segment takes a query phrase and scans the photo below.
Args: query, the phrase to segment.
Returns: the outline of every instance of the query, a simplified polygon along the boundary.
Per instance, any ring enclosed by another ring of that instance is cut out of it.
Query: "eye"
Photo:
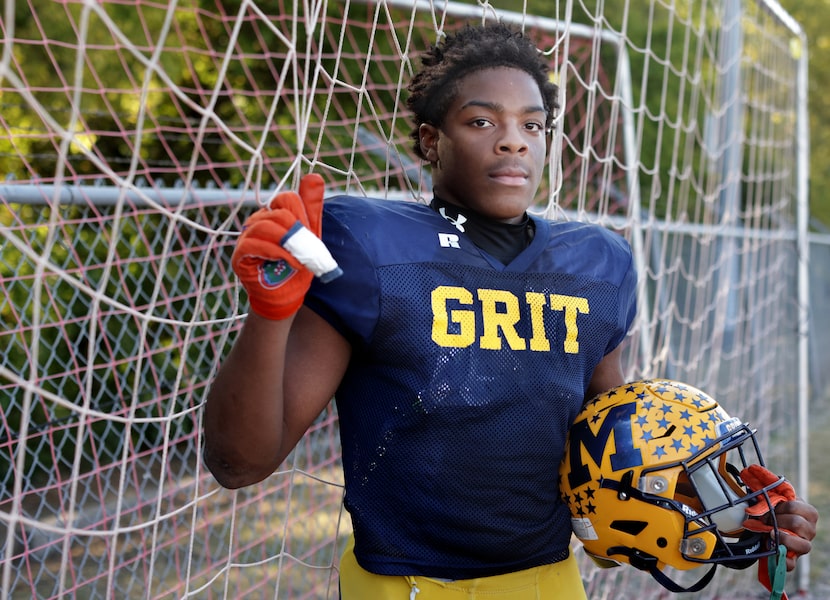
[[[525,124],[525,129],[529,131],[538,132],[542,133],[545,132],[545,127],[544,123],[534,121]]]
[[[493,123],[487,119],[483,118],[475,118],[470,123],[473,127],[477,128],[481,128],[492,127]]]

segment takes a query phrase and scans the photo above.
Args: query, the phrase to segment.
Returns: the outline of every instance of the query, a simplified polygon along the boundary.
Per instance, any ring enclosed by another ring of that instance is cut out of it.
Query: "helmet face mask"
[[[678,592],[662,573],[667,566],[684,571],[708,564],[743,568],[776,551],[766,536],[743,529],[746,507],[770,500],[766,492],[779,482],[752,493],[740,478],[740,472],[750,464],[764,464],[753,430],[737,419],[731,418],[712,398],[695,388],[675,381],[651,380],[630,383],[602,394],[585,404],[572,426],[559,474],[563,501],[570,507],[574,532],[586,550],[602,567],[626,563],[652,573],[664,586]],[[774,525],[773,536],[777,541],[778,531]]]

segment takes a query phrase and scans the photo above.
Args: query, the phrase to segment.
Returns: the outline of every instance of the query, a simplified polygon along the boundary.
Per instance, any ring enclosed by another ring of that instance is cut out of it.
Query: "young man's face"
[[[545,167],[547,154],[546,115],[539,87],[529,74],[519,69],[501,67],[475,72],[464,77],[460,82],[457,96],[450,106],[440,129],[424,123],[420,129],[422,150],[432,165],[434,192],[443,200],[475,211],[492,219],[507,222],[518,222],[533,201]]]

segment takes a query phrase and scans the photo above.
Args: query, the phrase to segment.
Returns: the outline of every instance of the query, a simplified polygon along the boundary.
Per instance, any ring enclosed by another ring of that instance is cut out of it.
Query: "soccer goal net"
[[[548,174],[534,210],[551,218],[591,220],[618,231],[632,243],[641,277],[639,318],[625,345],[627,377],[663,376],[690,382],[716,397],[730,412],[756,425],[772,466],[795,477],[805,453],[792,445],[803,422],[806,293],[804,229],[806,206],[805,60],[801,30],[773,0],[658,1],[323,1],[5,0],[0,24],[0,596],[7,598],[337,598],[337,562],[351,523],[343,510],[337,411],[327,408],[283,465],[263,483],[233,492],[218,487],[201,462],[201,414],[211,380],[245,318],[247,303],[230,267],[230,254],[245,217],[311,170],[325,177],[328,191],[425,202],[431,195],[430,178],[410,149],[405,89],[422,49],[464,24],[499,19],[529,32],[551,64],[563,94]],[[579,553],[589,598],[612,598],[628,585],[643,599],[663,597],[647,576],[630,567],[599,571]],[[704,593],[740,598],[755,573],[720,573]]]

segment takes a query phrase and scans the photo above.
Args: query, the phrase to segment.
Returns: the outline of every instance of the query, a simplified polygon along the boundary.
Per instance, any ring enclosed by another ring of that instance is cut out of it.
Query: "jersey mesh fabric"
[[[375,573],[465,579],[519,570],[564,559],[570,538],[569,512],[559,499],[557,473],[567,429],[581,406],[594,366],[623,339],[634,313],[634,276],[626,243],[601,228],[570,224],[562,228],[540,220],[532,246],[508,265],[500,265],[461,236],[452,239],[452,226],[425,207],[400,203],[343,198],[326,204],[323,236],[345,273],[335,284],[314,284],[306,303],[340,329],[353,343],[353,358],[336,398],[340,420],[347,507],[355,527],[355,557],[364,568]]]

